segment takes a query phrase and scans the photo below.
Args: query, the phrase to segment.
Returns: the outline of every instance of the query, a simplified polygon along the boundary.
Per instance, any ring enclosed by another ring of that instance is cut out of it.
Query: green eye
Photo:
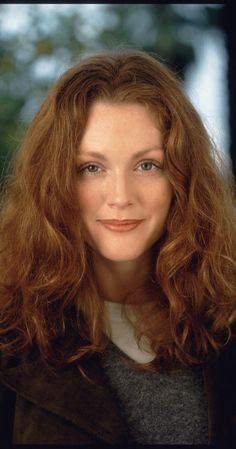
[[[138,167],[139,170],[144,171],[155,171],[159,169],[160,169],[160,167],[156,162],[150,161],[145,161],[141,163],[140,163]]]
[[[83,171],[86,171],[87,169],[88,172],[93,173],[98,171],[99,167],[93,164],[89,164],[89,165],[83,168]]]
[[[99,174],[101,169],[98,165],[94,164],[88,164],[78,168],[78,172],[81,174]]]
[[[145,170],[151,170],[152,168],[153,166],[154,168],[154,164],[150,162],[145,162],[141,164],[142,168]]]

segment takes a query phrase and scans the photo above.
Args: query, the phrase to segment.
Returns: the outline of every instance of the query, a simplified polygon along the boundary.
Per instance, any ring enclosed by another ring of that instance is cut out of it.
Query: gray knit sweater
[[[112,393],[117,401],[121,413],[127,426],[127,432],[131,441],[141,444],[207,444],[208,436],[207,402],[205,394],[201,368],[185,369],[164,373],[156,373],[138,370],[129,366],[125,361],[130,358],[111,342],[101,358],[107,380],[110,385]]]

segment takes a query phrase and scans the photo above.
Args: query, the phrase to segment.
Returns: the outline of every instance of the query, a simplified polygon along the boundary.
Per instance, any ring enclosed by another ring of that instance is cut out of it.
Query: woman
[[[235,237],[232,178],[229,168],[221,168],[213,145],[199,116],[184,93],[179,81],[173,73],[153,56],[138,50],[105,52],[84,58],[67,72],[55,83],[29,127],[23,144],[15,159],[5,192],[1,215],[1,374],[2,396],[8,397],[8,414],[5,418],[5,437],[18,444],[37,443],[94,444],[135,442],[153,444],[226,442],[236,437],[235,351],[234,326],[236,308],[234,243]]]

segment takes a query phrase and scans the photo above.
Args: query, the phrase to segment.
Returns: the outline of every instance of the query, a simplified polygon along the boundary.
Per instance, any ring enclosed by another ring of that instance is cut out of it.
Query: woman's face
[[[162,135],[155,122],[153,116],[146,107],[138,104],[114,104],[103,102],[97,102],[92,105],[78,155],[78,177],[77,181],[78,189],[78,198],[86,241],[98,254],[112,261],[132,261],[147,253],[153,245],[163,234],[172,196],[172,187],[163,168],[164,153],[162,147]]]

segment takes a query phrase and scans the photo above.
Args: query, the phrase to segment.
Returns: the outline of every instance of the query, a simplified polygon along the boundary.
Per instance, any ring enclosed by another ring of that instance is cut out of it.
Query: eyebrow
[[[141,157],[147,153],[155,150],[158,151],[163,151],[163,148],[156,146],[141,150],[132,155],[132,159],[137,159],[135,158]],[[99,152],[91,151],[85,152],[81,151],[80,153],[79,151],[79,156],[90,156],[98,158],[101,160],[107,161],[107,157],[103,154]]]

